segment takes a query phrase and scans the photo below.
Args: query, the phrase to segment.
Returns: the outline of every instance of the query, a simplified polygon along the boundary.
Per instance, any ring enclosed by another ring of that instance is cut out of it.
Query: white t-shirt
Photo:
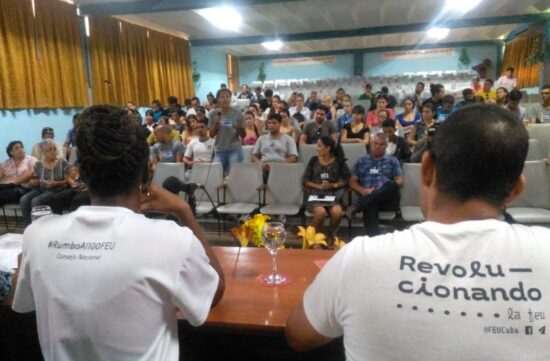
[[[213,158],[214,147],[215,143],[215,139],[210,138],[202,143],[199,139],[192,140],[188,145],[184,156],[193,160],[193,161],[204,162],[211,162]]]
[[[304,296],[304,308],[308,319],[315,330],[328,337],[337,337],[343,334],[347,360],[436,360],[457,361],[494,360],[505,361],[550,360],[550,354],[550,229],[509,224],[495,220],[461,222],[453,225],[428,222],[413,226],[409,229],[372,238],[364,237],[357,238],[338,252],[323,268]]]
[[[509,78],[505,75],[503,75],[497,80],[496,87],[503,87],[510,91],[514,88],[517,87],[517,78]]]
[[[23,258],[12,308],[19,313],[36,310],[39,340],[45,360],[179,360],[179,351],[176,312],[180,310],[182,315],[193,325],[201,325],[207,317],[218,283],[218,275],[210,265],[203,247],[190,230],[170,221],[149,219],[126,208],[93,206],[80,208],[75,212],[61,216],[49,216],[41,218],[26,229],[23,240]]]

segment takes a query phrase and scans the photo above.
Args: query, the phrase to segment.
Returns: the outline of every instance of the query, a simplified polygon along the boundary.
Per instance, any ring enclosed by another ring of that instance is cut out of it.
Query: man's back
[[[321,272],[304,297],[304,308],[308,319],[316,331],[330,338],[345,334],[344,342],[347,360],[550,360],[549,336],[545,316],[550,308],[550,302],[547,298],[550,291],[550,229],[512,225],[494,220],[480,221],[469,221],[448,225],[432,222],[426,222],[401,232],[396,232],[374,238],[358,238],[336,254]]]
[[[218,276],[212,268],[202,246],[189,229],[177,226],[174,222],[148,219],[123,207],[84,207],[69,215],[42,218],[26,230],[24,237],[23,261],[13,307],[17,312],[26,312],[36,309],[41,348],[46,360],[178,360],[176,308],[194,325],[199,325],[206,319],[218,282]]]

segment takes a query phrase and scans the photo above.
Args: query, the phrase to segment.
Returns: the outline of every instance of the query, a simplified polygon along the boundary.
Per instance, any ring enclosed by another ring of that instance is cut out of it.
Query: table
[[[245,331],[276,333],[283,333],[287,318],[295,307],[300,303],[306,288],[310,285],[320,269],[314,262],[320,260],[327,261],[336,251],[320,250],[284,249],[278,251],[277,264],[279,272],[289,276],[292,280],[288,285],[272,287],[261,284],[258,279],[261,275],[270,273],[272,268],[271,257],[268,251],[263,248],[213,247],[225,274],[226,288],[222,301],[212,309],[206,322],[206,326],[226,328],[236,332]]]

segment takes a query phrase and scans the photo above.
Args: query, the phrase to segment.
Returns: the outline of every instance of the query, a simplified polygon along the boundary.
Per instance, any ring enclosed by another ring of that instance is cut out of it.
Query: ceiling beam
[[[424,31],[428,28],[434,26],[444,26],[452,29],[457,28],[466,28],[484,26],[488,26],[523,23],[531,23],[550,20],[550,13],[541,13],[537,14],[532,14],[479,18],[450,20],[433,23],[422,23],[398,25],[380,26],[376,27],[342,30],[325,31],[291,34],[281,34],[276,36],[279,40],[288,42],[297,41],[317,40],[333,38],[343,38],[378,35]],[[264,42],[274,40],[275,35],[267,35],[263,36],[253,36],[191,40],[193,46],[234,45],[255,44]]]
[[[475,46],[498,46],[504,43],[501,41],[469,41],[465,42],[454,42],[430,44],[395,46],[380,47],[366,48],[346,49],[325,51],[278,54],[253,55],[249,56],[239,56],[239,61],[246,61],[272,59],[320,56],[362,53],[384,52],[393,51],[415,50],[444,48],[451,48]]]
[[[79,6],[81,14],[95,16],[128,15],[136,14],[165,12],[176,11],[186,11],[221,6],[223,5],[238,6],[263,5],[273,3],[303,1],[301,0],[211,0],[134,0],[133,1],[101,3],[82,5]]]

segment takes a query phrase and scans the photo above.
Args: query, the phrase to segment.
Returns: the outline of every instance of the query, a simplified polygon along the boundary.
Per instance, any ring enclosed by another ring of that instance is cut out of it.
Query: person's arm
[[[295,163],[297,162],[297,158],[296,155],[292,154],[293,155],[290,155],[285,158],[285,162],[288,163]]]
[[[209,133],[211,138],[215,138],[221,126],[221,116],[218,114],[214,114],[212,119],[212,123],[209,129]]]
[[[176,216],[190,229],[200,242],[204,249],[212,267],[219,276],[218,286],[212,304],[212,308],[221,301],[225,288],[225,283],[223,271],[215,254],[207,242],[203,232],[196,220],[190,207],[185,200],[154,184],[149,184],[149,196],[143,198],[140,207],[141,212],[155,211],[165,213],[172,214]]]
[[[180,143],[178,146],[177,152],[176,155],[176,162],[179,163],[183,162],[184,160],[185,149],[184,145]]]
[[[252,160],[257,163],[262,164],[261,158],[261,154],[254,154],[253,152],[252,156]]]
[[[352,174],[350,178],[349,179],[349,187],[354,191],[363,196],[367,196],[375,190],[375,188],[374,187],[366,188],[362,187],[359,183],[358,180],[358,176]]]
[[[367,127],[366,130],[363,136],[363,141],[365,145],[369,145],[370,143],[370,131]]]
[[[308,134],[304,133],[300,136],[300,144],[307,144],[307,135]]]
[[[322,346],[330,342],[332,339],[321,334],[315,330],[309,321],[305,313],[303,302],[303,300],[293,312],[292,312],[287,321],[285,331],[285,336],[290,347],[297,351],[305,351]]]
[[[394,180],[400,189],[401,188],[402,188],[404,184],[404,180],[403,176],[396,176],[395,178],[394,176]]]
[[[408,134],[406,140],[407,144],[408,144],[412,147],[414,147],[416,144],[417,143],[416,138],[416,126],[414,126],[410,132]]]

